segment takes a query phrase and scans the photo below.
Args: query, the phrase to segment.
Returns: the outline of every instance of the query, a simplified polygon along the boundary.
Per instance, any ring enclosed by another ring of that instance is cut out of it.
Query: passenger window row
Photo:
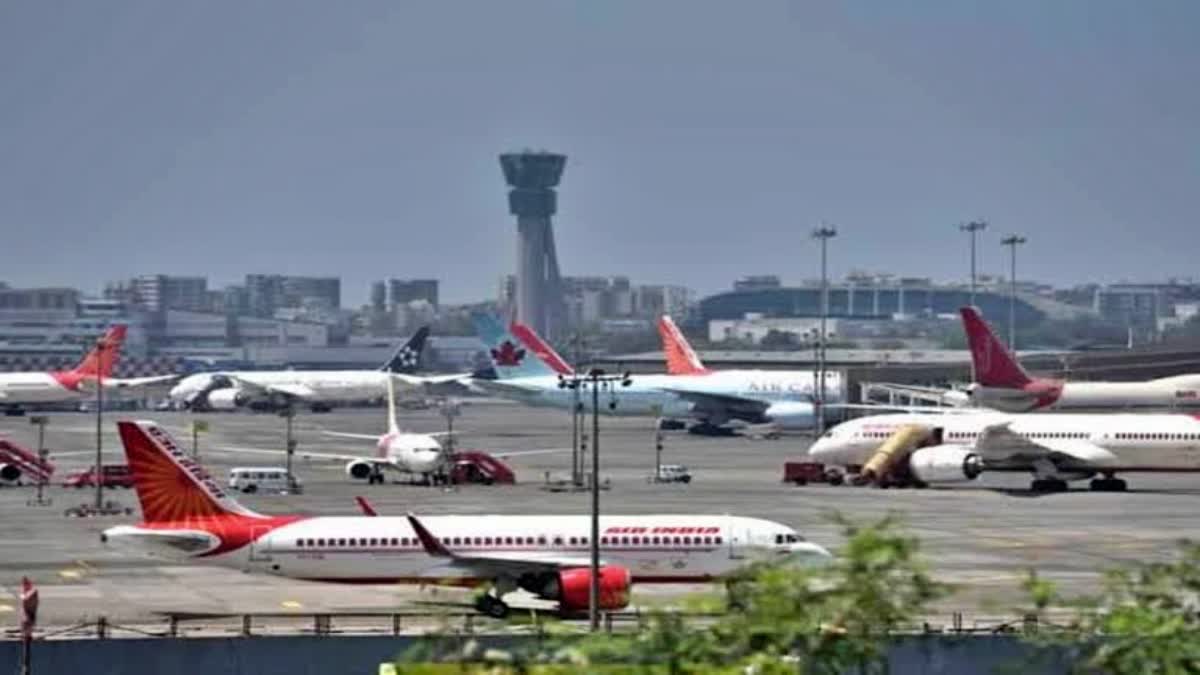
[[[1116,438],[1120,440],[1143,440],[1190,441],[1200,441],[1200,434],[1194,433],[1117,433]]]
[[[416,537],[368,538],[304,538],[296,539],[296,548],[345,548],[349,547],[366,548],[386,547],[391,548],[417,548],[422,545]],[[723,540],[721,536],[603,536],[600,541],[602,546],[616,545],[627,546],[684,545],[721,545]],[[518,536],[490,537],[446,537],[438,540],[445,546],[547,546],[547,537]],[[587,537],[559,537],[553,537],[553,546],[588,546],[591,539]]]

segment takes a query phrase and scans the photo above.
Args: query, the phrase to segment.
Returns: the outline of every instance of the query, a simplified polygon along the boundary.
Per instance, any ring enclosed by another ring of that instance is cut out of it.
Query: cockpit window
[[[825,438],[832,438],[834,434],[834,429],[833,431],[832,429],[827,431],[820,437]]]

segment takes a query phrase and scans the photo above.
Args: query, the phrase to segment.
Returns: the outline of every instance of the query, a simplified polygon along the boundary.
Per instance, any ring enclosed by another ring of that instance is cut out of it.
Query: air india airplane
[[[971,405],[1011,412],[1021,412],[1037,410],[1171,409],[1200,407],[1200,374],[1188,374],[1136,382],[1068,382],[1063,380],[1030,376],[1018,362],[1010,350],[998,339],[975,307],[964,307],[960,310],[971,353],[976,379],[967,393]]]
[[[478,610],[494,617],[505,617],[510,609],[503,596],[519,588],[558,604],[560,611],[570,615],[587,609],[590,583],[589,517],[564,515],[473,515],[420,517],[263,515],[241,506],[159,426],[152,422],[117,422],[144,518],[139,524],[111,527],[100,535],[103,543],[178,560],[218,565],[289,578],[340,583],[429,583],[490,588],[475,601]],[[632,583],[700,582],[717,579],[751,562],[765,560],[817,562],[830,557],[824,547],[807,542],[788,526],[765,520],[725,515],[612,515],[600,519],[600,607],[609,610],[626,607]]]
[[[9,411],[21,411],[22,404],[50,403],[76,400],[95,392],[96,381],[102,379],[105,389],[148,385],[175,379],[174,375],[139,378],[112,378],[111,374],[120,356],[120,351],[128,329],[124,324],[111,326],[74,369],[44,372],[18,373],[0,373],[0,406]]]

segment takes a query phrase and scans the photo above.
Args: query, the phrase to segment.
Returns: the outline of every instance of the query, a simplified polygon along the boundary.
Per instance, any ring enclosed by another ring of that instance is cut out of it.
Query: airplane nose
[[[818,544],[810,542],[799,542],[791,545],[789,552],[789,556],[796,561],[811,564],[821,564],[832,559],[832,554],[826,549]]]

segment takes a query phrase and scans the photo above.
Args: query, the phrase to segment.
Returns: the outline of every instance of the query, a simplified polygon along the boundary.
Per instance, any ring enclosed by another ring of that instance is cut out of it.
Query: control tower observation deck
[[[551,218],[557,211],[557,196],[556,192],[566,161],[566,155],[546,152],[524,151],[499,155],[500,163],[506,182],[510,188],[508,199],[510,213],[516,216],[518,230],[517,265],[516,318],[549,339],[556,338],[565,326],[565,306]]]

